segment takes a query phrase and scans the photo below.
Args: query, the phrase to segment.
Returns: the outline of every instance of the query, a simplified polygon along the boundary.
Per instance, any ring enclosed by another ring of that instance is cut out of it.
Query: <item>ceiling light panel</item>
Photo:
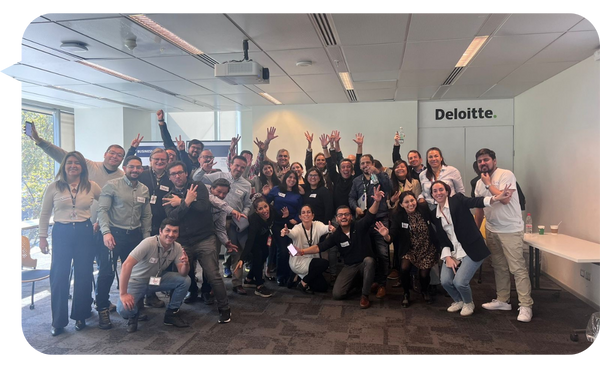
[[[140,25],[180,48],[184,50],[193,55],[200,55],[204,54],[204,52],[172,32],[145,15],[132,15],[128,18]]]
[[[464,67],[468,65],[471,60],[478,52],[483,46],[487,40],[489,36],[476,36],[467,48],[458,62],[454,67]]]

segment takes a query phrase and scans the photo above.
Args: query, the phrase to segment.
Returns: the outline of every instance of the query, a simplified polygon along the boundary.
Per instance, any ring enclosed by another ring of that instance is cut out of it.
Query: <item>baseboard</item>
[[[600,306],[589,299],[580,294],[571,288],[567,286],[553,277],[547,274],[547,273],[543,271],[540,273],[547,277],[562,288],[566,290],[570,293],[596,310],[600,310]]]

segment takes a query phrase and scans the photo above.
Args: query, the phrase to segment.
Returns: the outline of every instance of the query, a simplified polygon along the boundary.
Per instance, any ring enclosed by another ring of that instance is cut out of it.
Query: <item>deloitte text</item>
[[[469,108],[465,110],[459,110],[455,108],[455,109],[448,111],[441,109],[435,109],[435,119],[438,120],[446,119],[449,120],[454,120],[461,119],[459,120],[470,119],[485,119],[496,118],[492,110],[485,110],[481,108]]]

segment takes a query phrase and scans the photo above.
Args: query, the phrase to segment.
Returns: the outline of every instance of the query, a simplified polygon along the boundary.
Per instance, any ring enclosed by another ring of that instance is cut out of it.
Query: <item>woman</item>
[[[271,265],[276,264],[277,272],[277,280],[279,286],[286,286],[288,281],[292,282],[294,278],[290,278],[290,271],[288,262],[289,254],[286,246],[292,242],[286,237],[281,237],[280,233],[286,224],[291,227],[300,222],[299,215],[302,204],[302,197],[299,192],[298,185],[298,178],[295,172],[290,170],[284,174],[281,184],[273,188],[266,197],[268,203],[272,202],[275,211],[281,212],[285,207],[290,215],[284,219],[275,219],[273,231],[275,235],[273,239],[274,243],[270,250],[270,261]]]
[[[404,160],[397,160],[394,164],[391,171],[392,193],[388,206],[391,209],[395,209],[399,203],[399,199],[401,192],[410,191],[418,198],[421,193],[421,185],[418,178],[412,178],[408,165]]]
[[[306,183],[305,183],[303,171],[304,169],[301,163],[297,162],[291,163],[290,170],[296,172],[297,176],[299,179],[299,189],[302,188],[303,190]]]
[[[430,193],[432,183],[439,180],[448,184],[452,191],[453,195],[456,193],[465,193],[465,191],[460,172],[454,167],[446,165],[441,150],[436,147],[432,147],[427,152],[426,156],[427,160],[426,169],[420,173],[419,178],[421,185],[422,192],[419,198],[424,198],[429,205],[430,210],[435,209],[435,202]]]
[[[305,293],[322,292],[326,292],[328,288],[328,284],[323,274],[329,265],[328,261],[319,257],[318,254],[308,254],[304,255],[298,254],[289,258],[289,265],[292,272],[297,275],[301,279],[297,286]],[[314,221],[314,215],[310,205],[304,204],[301,209],[300,218],[302,223],[294,227],[290,230],[286,225],[281,231],[281,237],[288,236],[292,241],[294,246],[299,250],[305,249],[313,245],[318,243],[320,238],[329,233],[329,226],[319,221]]]
[[[380,223],[377,224],[377,229],[387,242],[393,242],[395,262],[401,266],[401,282],[404,292],[402,307],[407,308],[410,303],[410,270],[413,265],[418,268],[420,284],[424,299],[428,303],[432,303],[428,291],[430,280],[429,271],[437,263],[436,250],[433,241],[437,242],[432,224],[428,207],[425,203],[418,203],[416,195],[410,191],[405,191],[400,194],[398,208],[393,212],[391,229],[382,233],[380,229],[384,226]]]
[[[314,211],[314,219],[323,223],[326,224],[330,221],[333,216],[333,199],[330,192],[325,186],[323,174],[317,167],[313,167],[309,169],[308,168],[305,179],[306,184],[305,187],[305,191],[302,197],[303,199],[303,204],[309,204]]]
[[[275,174],[275,169],[272,162],[267,161],[263,161],[260,166],[260,171],[258,176],[253,179],[253,185],[254,193],[261,193],[264,195],[268,194],[272,188],[280,184],[279,180]]]
[[[255,295],[267,298],[273,293],[264,286],[263,271],[265,262],[269,254],[269,250],[272,244],[274,220],[277,216],[276,212],[267,202],[264,196],[259,196],[254,200],[253,205],[255,212],[249,216],[249,231],[246,243],[239,260],[233,272],[235,272],[243,266],[244,262],[251,262],[250,270],[244,280],[244,286],[249,287],[256,287]]]
[[[501,194],[491,197],[465,197],[461,192],[451,196],[452,188],[445,182],[438,180],[431,185],[430,194],[437,204],[432,213],[432,218],[437,230],[437,236],[442,259],[444,263],[441,274],[441,284],[454,301],[448,309],[448,312],[459,312],[463,316],[471,315],[474,310],[474,306],[471,289],[469,285],[471,279],[484,260],[490,253],[470,211],[471,208],[483,208],[503,199],[510,198],[511,193],[508,185]]]
[[[70,288],[69,277],[72,266],[74,274],[74,287],[71,312],[70,318],[76,320],[75,328],[78,332],[87,326],[85,320],[91,316],[94,247],[93,238],[93,229],[90,219],[91,213],[90,208],[94,200],[98,200],[101,189],[96,183],[88,179],[88,171],[85,159],[81,153],[74,151],[66,154],[61,163],[57,176],[57,180],[48,185],[43,196],[41,213],[39,223],[40,250],[45,254],[49,253],[48,236],[48,228],[50,216],[54,213],[54,224],[52,232],[53,245],[50,276],[52,323],[51,335],[56,336],[64,332],[64,328],[68,323],[68,303]]]

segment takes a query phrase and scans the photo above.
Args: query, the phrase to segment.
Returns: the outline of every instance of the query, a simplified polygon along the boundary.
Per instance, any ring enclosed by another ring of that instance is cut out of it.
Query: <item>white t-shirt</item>
[[[497,168],[491,176],[491,183],[500,190],[504,189],[506,185],[510,184],[510,189],[515,190],[509,203],[505,205],[500,203],[494,203],[493,206],[484,208],[484,212],[486,219],[486,229],[498,233],[516,233],[524,230],[524,223],[523,223],[519,198],[516,191],[516,178],[512,172],[508,170]],[[491,192],[485,188],[484,183],[479,179],[476,185],[475,192],[475,196],[492,196]]]

